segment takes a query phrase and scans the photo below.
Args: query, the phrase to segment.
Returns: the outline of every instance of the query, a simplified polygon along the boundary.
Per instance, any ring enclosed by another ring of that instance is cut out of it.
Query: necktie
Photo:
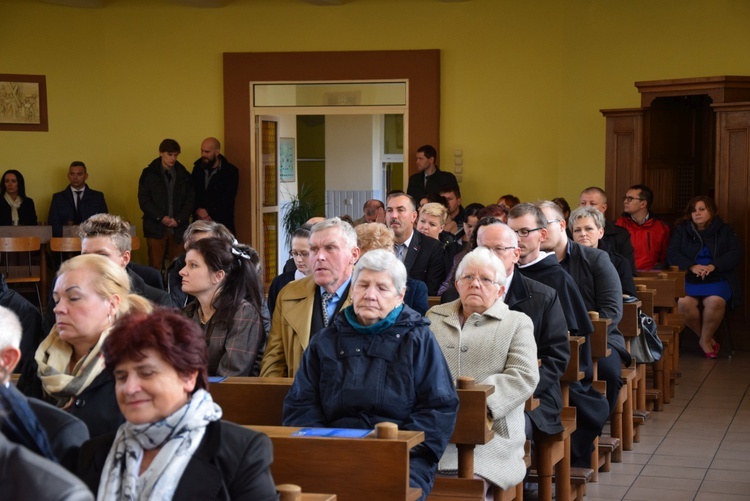
[[[327,307],[330,300],[334,297],[335,293],[323,292],[322,295],[322,309],[324,325],[327,327],[329,323],[329,316],[327,311]]]
[[[396,254],[399,260],[403,262],[404,260],[406,249],[406,245],[404,244],[395,244],[396,250]]]
[[[79,224],[81,219],[80,214],[80,203],[82,195],[82,190],[75,190],[75,209],[77,221]]]
[[[171,183],[172,177],[171,173],[169,170],[165,170],[165,174],[166,178],[168,184]]]

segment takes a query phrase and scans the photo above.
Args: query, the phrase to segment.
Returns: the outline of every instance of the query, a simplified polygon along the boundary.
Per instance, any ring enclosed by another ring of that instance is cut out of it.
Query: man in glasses
[[[611,221],[605,219],[604,234],[602,239],[613,251],[622,256],[627,260],[631,267],[631,270],[634,276],[636,271],[633,247],[630,238],[630,234],[626,229],[616,225]],[[606,193],[600,187],[592,186],[583,190],[579,198],[579,206],[589,206],[594,208],[604,215],[608,207]]]
[[[577,430],[572,434],[571,447],[571,466],[590,468],[594,439],[600,435],[609,414],[609,406],[606,398],[592,387],[593,369],[589,338],[593,330],[584,301],[573,279],[560,265],[554,253],[546,253],[541,250],[542,243],[547,237],[548,220],[542,210],[532,203],[523,203],[513,207],[508,216],[508,226],[518,234],[519,255],[518,272],[526,277],[535,280],[556,290],[563,308],[569,334],[586,337],[586,341],[579,349],[580,368],[585,374],[583,381],[571,384],[570,401],[577,409]]]
[[[558,206],[553,201],[540,202],[539,207],[548,219],[547,238],[542,245],[542,249],[553,252],[565,271],[572,276],[580,291],[588,311],[597,311],[601,318],[607,318],[612,321],[607,330],[607,340],[612,354],[598,360],[598,378],[607,382],[606,391],[610,414],[616,406],[622,384],[621,373],[622,364],[629,366],[632,360],[626,348],[624,337],[618,329],[618,324],[622,317],[622,286],[616,269],[605,251],[581,245],[568,239],[565,229],[566,223]]]
[[[670,229],[665,223],[657,219],[650,212],[650,208],[653,202],[653,192],[645,185],[640,184],[629,187],[624,199],[624,214],[616,221],[616,225],[623,227],[629,231],[634,250],[636,270],[650,270],[656,268],[664,268],[666,260],[666,254],[670,236]]]
[[[556,291],[549,287],[515,272],[520,252],[518,248],[518,238],[515,232],[498,218],[488,217],[482,219],[477,226],[477,245],[489,248],[504,264],[507,277],[504,300],[511,310],[524,313],[531,318],[534,328],[534,334],[537,346],[537,356],[542,361],[539,369],[540,379],[533,396],[541,401],[539,407],[526,414],[527,425],[526,430],[527,438],[532,438],[531,427],[532,422],[537,430],[550,435],[563,431],[560,415],[562,408],[562,399],[560,380],[567,367],[570,355],[567,330],[564,313]]]

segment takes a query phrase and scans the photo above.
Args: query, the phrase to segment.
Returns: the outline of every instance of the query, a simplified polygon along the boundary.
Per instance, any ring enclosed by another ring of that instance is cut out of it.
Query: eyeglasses
[[[624,201],[629,203],[633,201],[633,200],[637,200],[641,201],[643,200],[642,198],[629,196],[626,196],[622,198]]]
[[[516,234],[520,237],[528,237],[530,233],[540,230],[544,228],[545,227],[540,227],[542,226],[530,229],[526,228],[522,228],[517,230],[514,230]]]
[[[301,252],[293,251],[292,250],[291,255],[294,259],[301,258],[306,259],[309,257],[310,253],[305,251]]]
[[[518,247],[511,246],[505,247],[499,246],[497,246],[490,249],[496,254],[499,253],[504,252],[504,251],[516,249]]]
[[[480,287],[488,287],[498,283],[489,278],[472,275],[462,275],[457,279],[465,285],[469,285],[473,284],[475,280],[479,280]]]
[[[547,223],[548,225],[554,223],[558,223],[562,220],[560,219],[552,219],[554,220],[549,220]]]

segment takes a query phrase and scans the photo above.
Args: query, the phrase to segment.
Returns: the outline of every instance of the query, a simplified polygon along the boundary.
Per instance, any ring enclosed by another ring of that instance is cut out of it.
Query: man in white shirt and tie
[[[53,227],[53,237],[63,237],[62,227],[78,225],[93,215],[108,212],[103,192],[90,189],[86,183],[88,176],[87,169],[84,163],[79,161],[75,161],[70,164],[67,176],[70,184],[66,189],[53,195],[47,223]]]

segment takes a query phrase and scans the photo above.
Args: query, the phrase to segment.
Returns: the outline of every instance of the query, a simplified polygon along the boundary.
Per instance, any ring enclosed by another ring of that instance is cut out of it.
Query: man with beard
[[[220,152],[220,142],[215,137],[210,137],[203,140],[201,144],[201,157],[195,161],[192,176],[196,196],[194,216],[196,220],[212,221],[220,223],[226,226],[232,234],[235,234],[234,215],[234,205],[238,187],[239,177],[238,169],[228,161]]]

